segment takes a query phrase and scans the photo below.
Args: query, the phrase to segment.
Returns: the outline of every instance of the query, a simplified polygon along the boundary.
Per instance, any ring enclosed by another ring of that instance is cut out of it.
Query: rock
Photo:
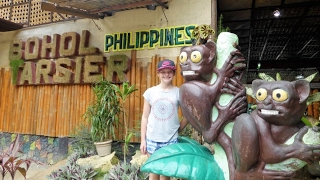
[[[90,165],[94,167],[94,169],[100,169],[101,172],[105,173],[109,172],[110,169],[115,165],[119,163],[119,159],[115,156],[115,151],[107,156],[101,157],[97,155],[88,157],[89,158],[80,158],[77,160],[77,164],[83,166]]]
[[[132,155],[132,160],[130,162],[131,164],[136,165],[139,167],[141,167],[141,165],[145,163],[148,158],[148,156],[140,153],[142,152],[138,150],[137,150],[135,155],[133,157]]]

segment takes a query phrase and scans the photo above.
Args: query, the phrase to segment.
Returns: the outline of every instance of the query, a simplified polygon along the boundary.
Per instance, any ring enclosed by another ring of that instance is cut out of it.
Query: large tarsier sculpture
[[[183,114],[194,128],[203,135],[204,140],[209,143],[218,142],[224,150],[228,159],[230,179],[233,179],[234,169],[233,159],[231,147],[231,138],[223,130],[227,123],[234,120],[233,119],[238,115],[246,111],[246,96],[245,89],[240,82],[242,71],[245,67],[243,56],[239,50],[235,48],[236,44],[230,43],[235,47],[232,47],[233,51],[227,52],[227,56],[224,56],[223,62],[217,62],[217,53],[216,44],[213,42],[207,42],[206,44],[180,48],[180,59],[181,73],[186,82],[180,87],[180,102]],[[233,96],[228,103],[221,103],[222,95],[225,93]],[[219,45],[224,46],[231,42],[224,42]],[[223,49],[228,47],[219,47]]]

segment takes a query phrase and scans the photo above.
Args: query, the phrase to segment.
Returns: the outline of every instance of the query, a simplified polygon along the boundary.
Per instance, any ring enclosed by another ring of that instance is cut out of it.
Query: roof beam
[[[146,7],[144,6],[154,4],[154,0],[142,0],[144,1],[135,2],[124,4],[115,5],[111,7],[107,7],[99,9],[93,10],[90,12],[93,13],[109,12],[112,11],[119,11],[123,10],[136,8],[141,7]],[[163,3],[168,1],[166,0],[158,0],[159,4],[161,2]]]
[[[320,68],[320,59],[298,59],[300,60],[294,59],[296,60],[264,60],[266,61],[251,60],[249,65],[248,69],[257,69],[257,64],[260,63],[261,63],[261,68],[259,69],[283,69],[284,67],[287,68],[295,69],[302,68]]]
[[[84,18],[95,19],[99,19],[100,17],[101,16],[97,15],[90,14],[84,11],[76,9],[63,7],[55,6],[54,4],[45,2],[41,2],[41,10],[44,10],[54,12],[65,14],[72,15]]]

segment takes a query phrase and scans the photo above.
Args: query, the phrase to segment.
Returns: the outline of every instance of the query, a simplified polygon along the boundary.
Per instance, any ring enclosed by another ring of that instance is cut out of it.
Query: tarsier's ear
[[[255,95],[257,91],[259,86],[262,84],[266,83],[266,81],[265,80],[257,79],[252,82],[252,86],[253,94]]]
[[[299,104],[300,103],[301,103],[305,101],[306,101],[309,96],[310,90],[310,85],[308,81],[304,80],[298,80],[291,83],[294,83],[295,88],[300,98]]]
[[[188,46],[183,46],[182,48],[181,46],[180,52],[181,52]]]
[[[210,50],[210,54],[211,58],[210,59],[215,57],[216,55],[216,44],[212,41],[210,41],[206,43],[205,46]]]

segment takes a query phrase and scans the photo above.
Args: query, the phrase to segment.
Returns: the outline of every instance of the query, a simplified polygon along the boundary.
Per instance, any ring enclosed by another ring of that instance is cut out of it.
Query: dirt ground
[[[60,167],[65,165],[66,161],[66,158],[65,160],[59,161],[59,162],[55,164],[50,166],[50,165],[47,166],[35,164],[36,163],[32,163],[27,173],[26,179],[29,180],[47,180],[46,176],[50,174],[51,172],[60,168]],[[24,180],[24,177],[18,172],[16,172],[14,180]],[[5,180],[10,180],[12,179],[10,175],[11,174],[7,174],[4,179]]]

